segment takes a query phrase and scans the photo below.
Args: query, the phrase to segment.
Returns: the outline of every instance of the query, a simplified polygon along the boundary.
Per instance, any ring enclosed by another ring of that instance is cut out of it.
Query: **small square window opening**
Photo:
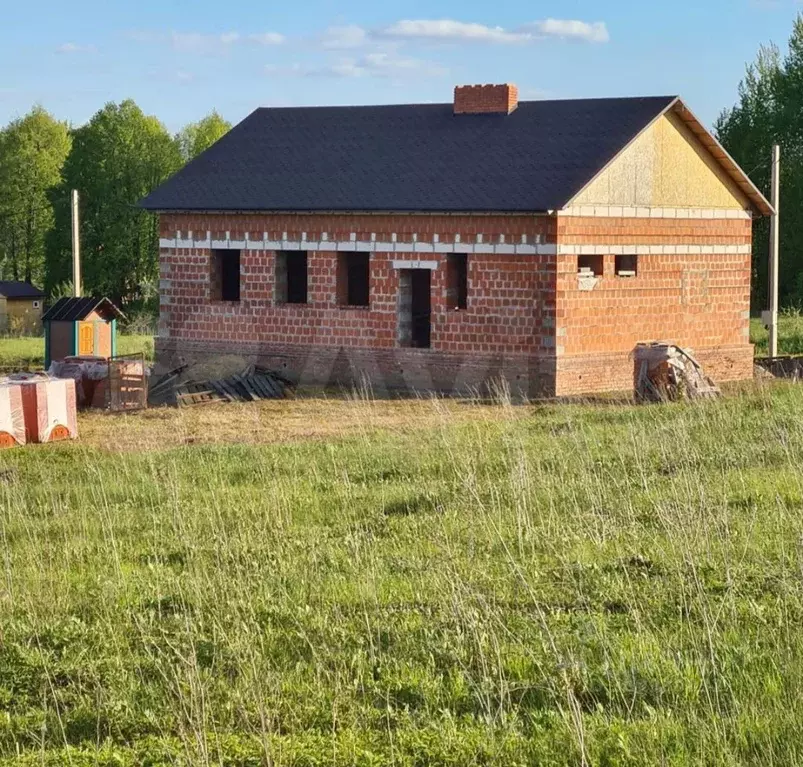
[[[588,276],[603,277],[603,255],[582,255],[578,257],[578,274],[582,276]]]
[[[636,277],[638,270],[638,260],[636,255],[615,255],[615,275],[621,277]]]

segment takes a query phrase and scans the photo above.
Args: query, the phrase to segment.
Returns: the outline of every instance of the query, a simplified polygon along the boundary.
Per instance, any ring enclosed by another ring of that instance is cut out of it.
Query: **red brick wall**
[[[592,290],[579,290],[576,255],[558,255],[556,343],[561,353],[558,363],[557,386],[559,395],[591,391],[597,380],[617,382],[611,388],[630,387],[633,363],[629,355],[639,341],[669,340],[709,359],[721,381],[752,376],[752,348],[749,344],[750,253],[714,254],[639,254],[637,277],[616,277],[614,253],[603,255],[604,274]],[[572,245],[625,245],[714,246],[718,251],[731,245],[743,248],[751,243],[751,220],[627,219],[565,217],[558,220],[558,241],[561,246]],[[720,360],[714,350],[721,350]]]
[[[469,254],[467,310],[448,309],[446,253],[371,252],[371,306],[365,309],[337,305],[337,252],[308,250],[309,295],[306,306],[274,303],[275,253],[245,249],[241,256],[241,301],[237,304],[209,301],[210,250],[164,248],[161,255],[162,307],[159,348],[170,357],[237,350],[320,383],[357,378],[364,372],[389,386],[404,385],[449,389],[457,380],[473,385],[502,374],[526,393],[576,394],[630,388],[632,381],[632,349],[639,341],[668,340],[692,349],[720,380],[748,377],[752,371],[752,350],[748,341],[750,254],[639,254],[637,278],[614,276],[615,251],[625,245],[742,247],[751,244],[750,220],[646,219],[519,216],[316,214],[169,214],[161,217],[161,236],[203,239],[209,231],[213,239],[298,240],[318,241],[325,232],[329,241],[348,242],[354,233],[358,242],[389,242],[395,233],[398,242],[453,243],[458,234],[462,243],[520,243],[558,244],[562,255]],[[432,349],[398,349],[396,340],[399,275],[391,261],[419,259],[439,262],[432,274]],[[570,246],[606,245],[603,277],[591,291],[579,290],[576,255],[565,249]]]
[[[469,296],[467,309],[457,311],[447,308],[446,254],[432,253],[373,252],[370,261],[370,308],[339,307],[336,294],[337,252],[308,250],[308,304],[299,305],[274,303],[275,252],[244,250],[241,254],[241,299],[239,303],[211,301],[209,294],[210,250],[201,249],[163,249],[161,259],[163,325],[159,334],[175,339],[269,343],[327,344],[391,349],[396,346],[398,271],[392,268],[392,260],[426,260],[439,262],[432,274],[432,349],[441,351],[533,354],[553,349],[555,256],[471,254],[468,259]],[[399,242],[432,242],[436,233],[442,243],[453,242],[457,233],[463,243],[474,242],[480,234],[484,242],[520,242],[524,235],[529,241],[554,242],[555,221],[542,216],[461,216],[192,215],[162,215],[161,237],[175,237],[178,231],[201,239],[210,230],[213,239],[244,239],[261,239],[266,231],[269,239],[280,240],[285,233],[290,240],[318,240],[324,231],[330,241],[349,241],[352,232],[360,242],[369,242],[373,232],[378,240],[389,242],[395,233]]]
[[[544,237],[546,242],[554,242],[558,222],[552,217],[528,215],[450,215],[350,214],[220,214],[188,213],[184,214],[163,214],[160,218],[161,237],[173,237],[177,231],[193,231],[196,235],[211,231],[214,239],[224,238],[227,230],[233,239],[241,239],[249,232],[252,239],[261,239],[263,232],[267,232],[268,239],[277,240],[286,232],[289,239],[300,239],[302,233],[306,231],[308,240],[317,240],[324,231],[330,240],[349,240],[350,233],[356,233],[358,241],[369,242],[373,233],[385,235],[389,239],[390,234],[397,233],[399,241],[409,241],[415,233],[421,242],[433,242],[433,235],[439,235],[442,242],[452,242],[455,234],[460,234],[463,242],[474,242],[477,235],[482,235],[484,242],[495,242],[504,234],[508,242],[519,241],[522,235]]]

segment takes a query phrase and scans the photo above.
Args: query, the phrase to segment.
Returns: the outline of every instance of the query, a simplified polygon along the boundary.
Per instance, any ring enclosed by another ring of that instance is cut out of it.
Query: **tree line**
[[[772,144],[781,145],[781,191],[780,220],[779,289],[781,306],[803,308],[803,13],[795,21],[787,49],[784,53],[774,44],[762,46],[755,61],[748,65],[745,77],[740,84],[737,104],[722,113],[716,123],[715,132],[721,143],[763,192],[769,197],[771,169],[770,156]],[[768,285],[769,219],[761,219],[754,222],[752,300],[754,310],[768,307]]]
[[[138,208],[136,203],[187,162],[202,152],[228,131],[231,126],[215,111],[172,136],[157,118],[145,114],[132,100],[104,105],[85,125],[75,127],[57,119],[39,105],[0,130],[0,279],[31,281],[53,297],[70,293],[72,272],[70,221],[70,191],[77,188],[81,195],[82,276],[85,294],[105,295],[128,306],[155,308],[158,267],[158,218]]]

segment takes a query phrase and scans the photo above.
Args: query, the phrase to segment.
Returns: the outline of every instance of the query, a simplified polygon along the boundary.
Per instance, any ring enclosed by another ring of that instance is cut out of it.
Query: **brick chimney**
[[[488,84],[486,85],[476,85],[456,86],[454,90],[454,114],[510,114],[518,107],[518,90],[516,85],[510,84],[502,84],[494,85]]]

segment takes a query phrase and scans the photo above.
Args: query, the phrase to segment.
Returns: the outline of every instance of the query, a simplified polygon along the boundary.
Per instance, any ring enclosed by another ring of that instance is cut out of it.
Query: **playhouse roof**
[[[114,319],[125,319],[124,315],[108,298],[88,297],[65,297],[60,299],[49,309],[45,313],[42,318],[43,321],[62,321],[69,322],[83,320],[93,312],[110,314]]]

